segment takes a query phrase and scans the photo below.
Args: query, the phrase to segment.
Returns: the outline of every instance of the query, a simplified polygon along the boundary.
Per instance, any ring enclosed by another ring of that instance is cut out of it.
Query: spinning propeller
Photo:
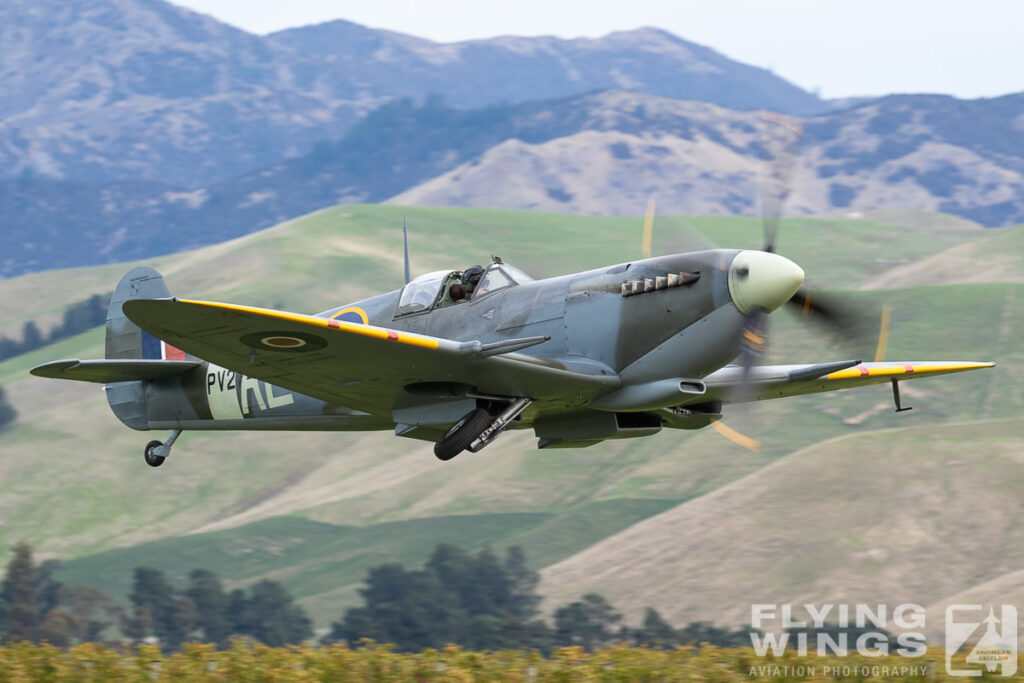
[[[754,396],[753,369],[760,364],[769,344],[768,313],[785,304],[796,309],[802,318],[819,325],[843,342],[862,350],[871,326],[866,312],[833,294],[825,294],[803,285],[804,271],[795,263],[776,253],[776,243],[784,206],[791,189],[802,125],[792,118],[770,112],[762,112],[762,119],[774,125],[766,127],[762,141],[771,160],[770,172],[761,182],[763,245],[760,251],[744,251],[737,255],[729,271],[729,291],[736,305],[745,316],[745,324],[741,336],[740,353],[735,362],[742,368],[741,381],[730,393],[728,402],[741,406],[752,401]],[[722,435],[746,449],[758,450],[759,442],[715,420],[711,426]],[[648,201],[645,214],[642,249],[645,257],[650,257],[655,202],[653,195]],[[874,360],[883,360],[888,335],[889,308],[883,307]]]

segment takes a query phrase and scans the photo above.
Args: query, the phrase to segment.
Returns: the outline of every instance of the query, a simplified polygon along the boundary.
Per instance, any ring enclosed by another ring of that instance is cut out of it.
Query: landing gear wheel
[[[452,426],[441,440],[435,443],[434,450],[435,456],[442,461],[450,460],[464,450],[489,426],[493,419],[489,412],[482,408],[477,408],[465,416]]]
[[[144,457],[147,464],[152,467],[158,467],[162,465],[166,459],[165,456],[161,456],[154,453],[154,449],[163,445],[162,441],[154,440],[147,444],[144,451]]]

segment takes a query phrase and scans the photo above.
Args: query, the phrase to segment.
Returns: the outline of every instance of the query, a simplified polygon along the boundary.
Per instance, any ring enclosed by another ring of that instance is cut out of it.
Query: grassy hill
[[[627,610],[627,617],[638,620],[644,605],[657,605],[671,622],[705,619],[722,623],[745,623],[752,603],[943,604],[967,588],[997,579],[1024,566],[1024,506],[1020,494],[1024,481],[1024,419],[1019,418],[900,428],[838,437],[804,448],[751,475],[638,524],[544,571],[541,592],[562,602],[595,589]],[[977,596],[981,602],[1002,603],[1009,597],[997,585]]]
[[[247,236],[192,251],[145,260],[163,272],[173,292],[254,305],[277,305],[310,313],[402,285],[402,219],[408,218],[413,270],[419,272],[488,259],[495,252],[539,278],[638,258],[642,220],[634,217],[601,217],[496,210],[350,205],[326,209]],[[904,227],[875,221],[835,218],[787,219],[778,243],[780,251],[804,266],[813,284],[836,289],[855,289],[897,266],[912,263],[982,237],[1008,234],[1020,244],[1019,230],[985,231],[968,223],[935,231],[926,226]],[[110,291],[131,263],[35,273],[0,281],[0,335],[17,336],[26,320],[56,323],[68,303]],[[722,246],[757,249],[761,243],[761,220],[747,217],[695,216],[660,216],[655,220],[654,251],[664,253]]]
[[[781,467],[794,476],[756,484],[788,517],[777,547],[795,558],[763,586],[769,596],[789,597],[795,571],[810,596],[828,597],[871,575],[857,563],[844,578],[814,559],[822,547],[798,543],[795,534],[862,504],[893,520],[904,508],[865,480],[848,478],[849,494],[836,500],[804,489],[864,460],[858,444],[882,444],[874,464],[889,468],[905,459],[922,464],[885,480],[888,487],[913,484],[927,497],[946,462],[929,456],[953,444],[965,454],[957,505],[977,504],[991,468],[982,453],[1018,451],[1024,388],[1024,346],[1015,335],[1024,325],[1024,285],[1016,284],[1011,267],[985,268],[986,264],[1024,251],[1024,228],[983,231],[957,222],[935,231],[909,220],[901,227],[873,220],[825,218],[785,220],[778,249],[804,266],[812,285],[854,291],[898,275],[899,288],[865,289],[854,296],[868,305],[888,303],[894,310],[888,358],[996,360],[998,370],[903,384],[912,413],[893,415],[885,386],[760,404],[744,427],[764,441],[760,453],[742,450],[711,431],[663,433],[651,438],[548,453],[536,451],[532,433],[510,433],[482,453],[440,464],[427,444],[383,434],[185,433],[166,466],[153,471],[141,461],[142,445],[152,437],[125,429],[111,416],[99,387],[28,377],[28,367],[55,358],[102,356],[101,328],[0,364],[0,382],[20,417],[0,438],[0,549],[25,538],[46,556],[66,558],[63,578],[123,591],[132,566],[148,561],[181,578],[194,566],[218,569],[235,585],[267,576],[282,579],[323,626],[351,603],[365,567],[390,559],[416,565],[442,539],[471,547],[522,543],[535,566],[545,569],[545,590],[559,604],[591,584],[633,615],[652,599],[672,615],[709,615],[715,589],[701,603],[675,593],[668,575],[692,573],[677,551],[690,536],[650,535],[648,578],[623,580],[637,565],[613,545],[660,518],[738,531],[730,546],[741,569],[725,571],[712,552],[691,554],[709,582],[718,574],[722,587],[757,565],[758,527],[743,526],[757,508],[739,493]],[[331,208],[237,240],[154,260],[174,294],[313,312],[401,284],[401,218],[409,218],[414,272],[486,261],[493,252],[541,277],[638,257],[641,219],[458,209],[433,209],[358,205]],[[0,334],[13,334],[28,320],[55,321],[67,303],[110,290],[130,264],[41,273],[0,281]],[[720,246],[757,247],[760,241],[760,222],[746,218],[662,217],[655,223],[656,252]],[[799,362],[850,357],[850,351],[785,313],[772,316],[773,360]],[[929,596],[942,597],[996,577],[983,572],[962,573],[954,555],[943,555],[922,569]],[[913,265],[965,249],[976,269],[953,284],[935,283],[931,268],[915,272]],[[826,546],[838,562],[861,546]],[[849,534],[868,534],[851,510]],[[978,420],[998,420],[999,429],[978,430]],[[571,579],[607,575],[607,584]],[[737,592],[724,617],[746,595]]]
[[[229,578],[232,586],[267,578],[284,581],[315,620],[323,622],[340,617],[344,607],[358,600],[357,590],[370,567],[387,562],[400,562],[411,566],[420,564],[438,543],[452,543],[468,549],[522,545],[531,548],[533,564],[539,568],[565,558],[641,520],[675,505],[678,501],[618,499],[580,504],[560,513],[529,512],[496,514],[471,514],[421,518],[360,526],[344,526],[319,522],[296,516],[279,516],[220,531],[169,538],[89,555],[66,562],[60,578],[72,584],[85,583],[122,596],[130,591],[132,569],[137,566],[158,566],[174,581],[184,583],[190,570],[200,566]]]

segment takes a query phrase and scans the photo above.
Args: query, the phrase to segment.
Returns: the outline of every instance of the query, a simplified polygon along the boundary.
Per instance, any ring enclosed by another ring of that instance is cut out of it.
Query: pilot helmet
[[[462,282],[468,291],[471,291],[475,289],[484,272],[484,268],[479,265],[474,265],[467,268],[462,275]]]

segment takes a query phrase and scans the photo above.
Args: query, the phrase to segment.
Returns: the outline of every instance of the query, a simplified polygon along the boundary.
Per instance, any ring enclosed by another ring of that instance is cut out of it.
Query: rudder
[[[137,266],[126,273],[119,282],[111,298],[107,314],[105,357],[109,359],[160,359],[163,343],[131,322],[124,314],[122,306],[126,300],[144,298],[168,298],[170,294],[159,271],[147,266]],[[148,382],[136,380],[110,383],[106,385],[107,400],[114,414],[128,427],[138,430],[148,430],[148,419],[146,403]]]
[[[183,359],[185,354],[168,353],[163,342],[144,331],[128,319],[123,313],[122,306],[125,301],[132,299],[169,298],[170,294],[161,274],[150,266],[137,266],[125,274],[118,284],[111,298],[107,315],[105,357],[109,359]]]

